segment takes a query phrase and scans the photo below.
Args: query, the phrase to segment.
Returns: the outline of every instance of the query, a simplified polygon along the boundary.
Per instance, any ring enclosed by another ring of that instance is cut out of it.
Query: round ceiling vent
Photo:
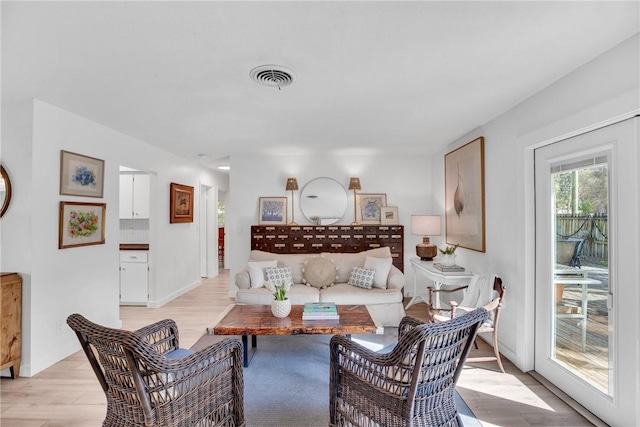
[[[259,84],[270,87],[276,87],[280,88],[288,86],[293,83],[295,76],[292,70],[282,66],[276,65],[264,65],[262,66],[258,66],[251,70],[250,75],[252,79]]]

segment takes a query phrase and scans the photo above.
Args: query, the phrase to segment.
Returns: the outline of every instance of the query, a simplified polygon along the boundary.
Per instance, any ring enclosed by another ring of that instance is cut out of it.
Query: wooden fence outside
[[[565,239],[571,237],[586,239],[582,254],[583,257],[590,257],[604,260],[608,260],[608,218],[607,214],[556,214],[557,239]]]

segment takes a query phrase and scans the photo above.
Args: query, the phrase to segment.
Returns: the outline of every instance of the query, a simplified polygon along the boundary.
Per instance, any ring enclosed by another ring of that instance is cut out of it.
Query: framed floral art
[[[102,198],[104,187],[104,160],[99,159],[79,154],[61,150],[60,187],[60,194],[65,195],[80,196]]]
[[[102,203],[94,203],[72,202],[61,201],[59,212],[59,249],[90,245],[105,244],[105,224],[106,204]]]

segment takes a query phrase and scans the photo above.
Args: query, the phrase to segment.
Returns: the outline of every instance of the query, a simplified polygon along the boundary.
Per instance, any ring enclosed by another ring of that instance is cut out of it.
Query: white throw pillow
[[[277,267],[277,260],[272,260],[270,261],[249,261],[247,264],[247,268],[249,272],[251,284],[250,285],[251,288],[259,288],[264,287],[265,275],[265,268],[273,268]]]
[[[364,268],[369,269],[375,269],[375,275],[373,283],[373,287],[377,288],[386,289],[387,285],[388,276],[390,272],[392,263],[392,259],[388,258],[384,259],[367,256],[365,261]]]
[[[354,267],[351,273],[347,283],[350,285],[366,289],[372,289],[373,280],[375,275],[375,270],[371,269],[367,269],[358,267]]]

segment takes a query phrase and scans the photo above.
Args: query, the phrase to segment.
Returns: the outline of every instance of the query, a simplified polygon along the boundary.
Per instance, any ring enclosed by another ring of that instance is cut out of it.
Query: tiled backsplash
[[[149,219],[120,219],[120,243],[149,243]]]

